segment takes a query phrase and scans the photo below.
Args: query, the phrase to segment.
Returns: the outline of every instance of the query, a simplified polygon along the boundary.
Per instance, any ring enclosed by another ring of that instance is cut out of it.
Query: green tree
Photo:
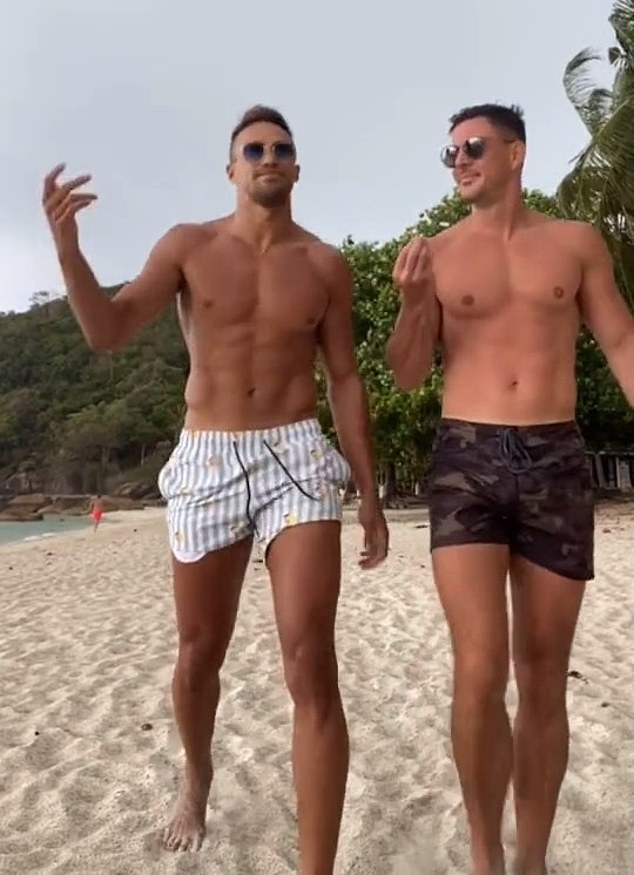
[[[589,142],[576,158],[573,167],[560,184],[558,194],[564,212],[568,217],[586,219],[600,230],[612,252],[620,287],[630,304],[634,306],[634,0],[616,0],[609,20],[614,30],[615,44],[607,51],[607,57],[614,70],[612,88],[597,86],[592,76],[592,66],[603,57],[590,49],[581,50],[567,65],[563,80],[566,94],[590,134]]]
[[[0,315],[0,480],[28,464],[41,481],[69,491],[100,491],[132,479],[155,485],[156,473],[175,441],[183,421],[183,392],[189,364],[173,308],[142,332],[131,344],[113,355],[96,355],[87,348],[66,301],[38,292],[26,313]],[[392,270],[400,247],[415,233],[432,237],[467,215],[468,207],[453,193],[420,216],[418,221],[395,240],[379,244],[346,240],[341,247],[352,268],[356,284],[353,314],[359,368],[368,388],[381,476],[388,496],[398,488],[409,492],[424,480],[440,407],[443,367],[438,359],[424,385],[409,394],[396,390],[385,361],[385,347],[397,315],[400,300],[392,282]],[[634,447],[634,418],[609,372],[603,356],[591,336],[585,332],[580,337],[578,361],[579,422],[591,447]],[[524,198],[530,207],[555,216],[562,215],[557,199],[536,191],[527,191]],[[326,431],[333,428],[320,371],[318,415]]]

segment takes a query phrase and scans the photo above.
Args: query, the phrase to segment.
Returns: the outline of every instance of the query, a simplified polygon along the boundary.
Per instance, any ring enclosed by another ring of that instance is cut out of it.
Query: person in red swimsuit
[[[92,519],[93,519],[94,527],[93,531],[97,532],[96,531],[102,519],[103,515],[103,509],[101,505],[101,497],[98,495],[93,501],[91,505],[91,511],[90,511]]]

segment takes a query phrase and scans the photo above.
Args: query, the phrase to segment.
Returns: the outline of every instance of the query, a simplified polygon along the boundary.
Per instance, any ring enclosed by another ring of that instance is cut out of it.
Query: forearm
[[[59,261],[67,292],[69,304],[87,342],[91,348],[99,351],[111,349],[115,343],[116,309],[112,301],[103,293],[93,272],[80,250],[78,249],[59,255]]]
[[[376,472],[367,395],[365,387],[356,372],[339,380],[333,381],[329,384],[328,394],[332,415],[342,452],[350,465],[355,483],[361,496],[372,496],[377,492]]]
[[[610,368],[626,397],[630,405],[634,407],[634,328],[627,332],[616,346],[607,353],[607,358]]]
[[[408,390],[416,388],[423,383],[431,368],[438,331],[439,321],[436,300],[411,303],[404,297],[393,331],[386,348],[386,359],[399,389]]]

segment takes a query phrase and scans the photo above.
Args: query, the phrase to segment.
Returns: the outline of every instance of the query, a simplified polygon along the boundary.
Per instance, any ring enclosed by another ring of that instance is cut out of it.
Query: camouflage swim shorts
[[[431,549],[468,544],[506,544],[511,551],[548,570],[571,579],[588,580],[593,578],[594,526],[594,500],[590,470],[581,433],[574,422],[515,427],[441,419],[433,446],[429,491]]]

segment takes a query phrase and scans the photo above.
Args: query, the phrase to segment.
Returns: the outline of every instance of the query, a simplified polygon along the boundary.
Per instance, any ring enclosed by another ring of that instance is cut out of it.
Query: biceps
[[[320,332],[319,344],[321,358],[328,378],[331,382],[340,381],[357,372],[357,366],[352,325],[350,319],[332,318],[325,321]]]
[[[136,279],[127,284],[115,295],[113,302],[124,319],[130,322],[130,330],[134,331],[156,318],[167,306],[177,293],[182,281],[180,271],[172,265],[148,265]]]
[[[631,331],[634,324],[634,318],[623,298],[618,291],[615,290],[602,296],[592,296],[582,297],[581,315],[583,320],[603,349],[608,350],[618,345],[625,336]]]

